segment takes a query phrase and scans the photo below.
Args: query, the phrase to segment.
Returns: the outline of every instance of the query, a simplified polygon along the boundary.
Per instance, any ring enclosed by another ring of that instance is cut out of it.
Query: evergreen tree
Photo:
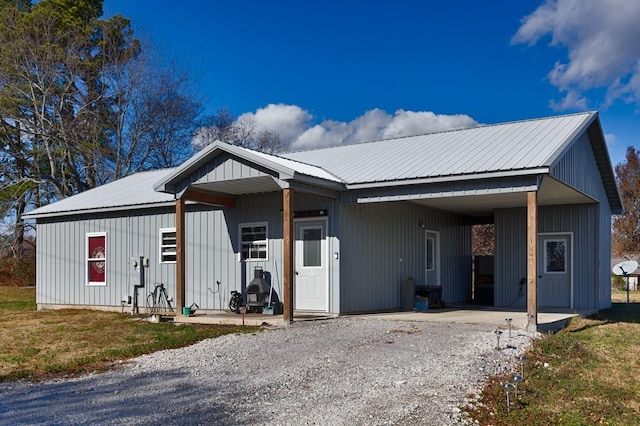
[[[114,179],[145,169],[174,166],[191,154],[190,142],[200,110],[200,101],[194,97],[186,73],[180,72],[167,61],[156,57],[134,36],[130,20],[118,15],[102,20],[102,0],[0,0],[0,215],[8,226],[14,225],[14,245],[19,246],[24,236],[22,216],[25,211],[78,193]]]

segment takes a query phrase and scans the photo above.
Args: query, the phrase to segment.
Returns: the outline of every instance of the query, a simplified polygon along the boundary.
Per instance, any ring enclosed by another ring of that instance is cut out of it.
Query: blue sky
[[[333,1],[232,1],[104,0],[105,15],[121,14],[130,19],[138,35],[148,35],[167,57],[176,59],[193,73],[209,114],[226,105],[235,116],[255,121],[259,129],[277,131],[288,145],[298,148],[465,127],[478,123],[488,124],[589,110],[599,110],[613,165],[623,160],[627,145],[638,145],[640,84],[640,3],[625,0],[475,1]]]

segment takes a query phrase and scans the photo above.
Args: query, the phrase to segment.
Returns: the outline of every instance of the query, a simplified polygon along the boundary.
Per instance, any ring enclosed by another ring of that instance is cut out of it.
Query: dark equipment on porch
[[[231,293],[231,297],[229,303],[229,309],[233,312],[239,314],[242,307],[244,307],[244,303],[243,301],[242,294],[236,290],[232,290]]]
[[[264,279],[264,270],[260,267],[254,267],[254,277],[247,287],[246,292],[246,304],[247,312],[252,312],[261,313],[266,306],[270,304],[271,288],[270,284]]]
[[[428,298],[429,308],[437,308],[441,309],[445,308],[445,304],[442,298],[442,286],[438,286],[416,285],[415,288],[415,295],[424,298]]]

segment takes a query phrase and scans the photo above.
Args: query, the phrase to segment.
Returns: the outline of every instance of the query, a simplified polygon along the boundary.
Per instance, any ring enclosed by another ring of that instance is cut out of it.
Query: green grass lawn
[[[615,292],[612,297],[613,305],[611,309],[605,310],[590,318],[573,318],[566,329],[534,342],[525,362],[525,380],[520,384],[517,397],[511,393],[511,407],[507,409],[506,394],[502,383],[514,381],[510,376],[494,378],[484,391],[481,400],[482,405],[469,413],[483,425],[640,425],[640,381],[638,377],[640,370],[640,294],[634,292],[631,296],[631,304],[626,304],[626,292]]]
[[[612,296],[613,306],[591,318],[574,318],[567,328],[536,341],[526,356],[524,381],[520,384],[518,396],[512,395],[511,406],[508,413],[505,393],[501,383],[512,380],[510,376],[494,378],[484,391],[477,409],[470,411],[470,415],[482,425],[640,425],[640,381],[637,377],[640,371],[640,294],[633,292],[630,305],[626,303],[626,292],[617,292]],[[81,374],[113,368],[132,357],[158,350],[186,346],[203,339],[239,332],[255,332],[258,328],[231,326],[177,326],[165,323],[157,324],[136,320],[129,315],[94,311],[73,310],[39,311],[35,310],[35,289],[21,287],[0,287],[0,381],[23,379],[33,380]]]
[[[83,310],[36,310],[34,288],[0,286],[0,373],[0,381],[10,381],[21,379],[36,381],[48,378],[75,375],[112,368],[133,357],[159,350],[186,346],[207,338],[213,338],[232,333],[257,332],[258,327],[173,325],[168,323],[151,323],[126,314]]]

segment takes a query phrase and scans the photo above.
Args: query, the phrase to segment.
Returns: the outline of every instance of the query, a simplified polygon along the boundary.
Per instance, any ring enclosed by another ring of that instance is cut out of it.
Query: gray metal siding
[[[573,232],[573,309],[588,309],[597,307],[597,291],[598,285],[597,260],[599,256],[598,239],[598,231],[599,225],[597,204],[586,204],[582,205],[549,207],[540,207],[539,212],[539,233],[552,232]]]
[[[175,286],[175,275],[168,272],[170,265],[158,265],[159,228],[175,226],[175,214],[155,212],[143,215],[133,213],[129,216],[111,217],[92,216],[64,222],[38,222],[37,269],[37,304],[93,305],[98,306],[117,306],[131,294],[131,277],[134,271],[130,264],[131,258],[137,258],[141,255],[149,257],[151,267],[146,270],[148,283],[161,282]],[[86,286],[86,234],[93,232],[106,232],[106,286]],[[139,295],[143,296],[144,290],[140,290]]]
[[[341,286],[341,312],[352,312],[372,310],[397,309],[402,305],[401,288],[410,275],[418,285],[425,283],[425,229],[440,233],[441,279],[444,300],[452,302],[468,301],[470,296],[471,270],[471,227],[462,218],[443,212],[414,204],[402,203],[347,204],[341,206],[340,221],[340,241],[342,256],[340,276]]]
[[[495,229],[494,302],[495,306],[503,306],[526,307],[526,285],[522,289],[522,293],[520,293],[519,283],[520,279],[527,276],[527,224],[526,209],[500,209],[495,211],[494,216]]]
[[[573,233],[573,309],[592,309],[598,306],[599,277],[598,264],[595,260],[599,258],[601,250],[598,243],[600,222],[599,207],[596,203],[566,206],[540,207],[538,211],[538,233]],[[519,280],[527,275],[527,235],[526,208],[502,209],[495,212],[496,237],[495,276],[495,306],[526,307],[526,285],[519,298]]]
[[[136,273],[130,265],[131,258],[148,257],[150,266],[146,271],[146,287],[139,290],[140,306],[144,306],[146,297],[156,284],[162,283],[167,287],[169,296],[175,297],[176,263],[159,263],[160,229],[175,227],[175,211],[171,209],[148,211],[132,211],[127,216],[111,217],[90,216],[78,217],[71,221],[42,221],[38,223],[37,268],[37,304],[84,305],[119,307],[121,300],[132,293],[131,275]],[[253,267],[260,266],[267,272],[276,292],[282,300],[282,193],[272,193],[238,198],[235,209],[217,209],[200,206],[189,206],[186,216],[185,248],[186,252],[186,304],[196,303],[203,309],[226,309],[231,289],[244,289],[253,277]],[[85,286],[85,240],[87,232],[107,232],[107,286]],[[268,260],[264,262],[240,262],[238,256],[239,249],[238,236],[240,223],[268,221]],[[335,235],[337,217],[336,200],[307,194],[294,194],[294,209],[298,211],[326,209],[328,213],[328,233],[330,254],[340,249]],[[330,285],[338,283],[339,261],[330,256],[329,270],[332,275]],[[339,313],[338,291],[330,287],[330,312]],[[219,289],[215,281],[221,281]]]
[[[558,160],[554,166],[550,169],[550,175],[598,201],[604,203],[608,203],[607,197],[589,139],[586,131],[580,137]]]
[[[603,203],[599,205],[599,231],[597,243],[600,250],[599,257],[599,261],[597,264],[597,269],[599,284],[597,291],[598,303],[597,309],[605,309],[611,307],[611,272],[610,268],[611,250],[611,224],[612,220],[611,213],[608,203]]]
[[[196,171],[180,182],[177,188],[184,188],[195,182],[201,183],[225,181],[226,180],[233,180],[267,175],[267,170],[262,170],[256,165],[249,165],[248,162],[242,162],[227,153],[214,157],[214,158]]]
[[[590,296],[597,302],[589,304],[588,308],[607,308],[611,305],[610,296],[611,292],[610,281],[611,235],[611,212],[606,191],[600,174],[588,133],[585,132],[559,159],[551,170],[551,175],[559,179],[601,203],[596,207],[597,217],[588,219],[593,223],[595,243],[599,248],[592,258],[599,261],[590,261],[596,266],[590,279],[595,281],[594,294]],[[586,295],[582,295],[581,307],[585,302]]]

